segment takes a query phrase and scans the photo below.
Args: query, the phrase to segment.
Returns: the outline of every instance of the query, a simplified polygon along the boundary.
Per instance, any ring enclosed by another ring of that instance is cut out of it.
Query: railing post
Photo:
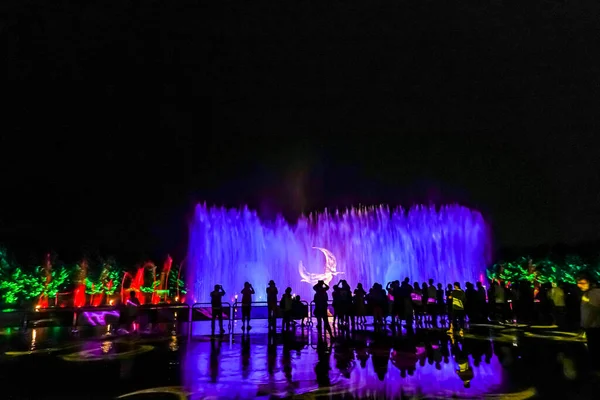
[[[229,302],[229,310],[228,327],[229,332],[231,335],[233,324],[232,326],[233,311],[233,307]]]
[[[313,320],[314,315],[313,313],[314,305],[314,301],[311,301],[309,304],[309,308],[310,322],[310,326],[312,326],[314,325]]]

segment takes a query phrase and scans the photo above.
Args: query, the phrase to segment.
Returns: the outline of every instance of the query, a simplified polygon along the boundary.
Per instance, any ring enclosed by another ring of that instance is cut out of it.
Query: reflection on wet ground
[[[242,335],[238,325],[233,327],[234,334],[213,338],[209,334],[209,323],[196,323],[190,338],[188,325],[161,325],[156,332],[120,336],[106,335],[107,327],[95,327],[74,332],[66,328],[49,327],[24,330],[3,329],[0,338],[0,375],[9,398],[128,398],[132,399],[169,398],[284,398],[294,396],[348,398],[446,398],[450,397],[467,398],[503,397],[518,398],[540,397],[587,398],[600,381],[586,373],[585,341],[575,333],[561,332],[555,327],[523,327],[488,325],[472,326],[463,338],[447,336],[443,329],[419,329],[412,333],[373,333],[371,327],[352,333],[339,332],[334,340],[319,341],[316,328],[297,329],[295,334],[268,334],[265,321],[256,321],[250,335]],[[17,385],[9,383],[29,381],[33,384]]]

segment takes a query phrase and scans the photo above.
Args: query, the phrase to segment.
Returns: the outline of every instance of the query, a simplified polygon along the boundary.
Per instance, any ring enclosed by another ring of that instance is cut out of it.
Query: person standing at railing
[[[268,320],[269,330],[276,330],[276,320],[277,316],[276,311],[277,311],[278,291],[274,281],[270,279],[268,286],[266,290],[267,297],[268,315]]]
[[[552,289],[550,289],[549,295],[552,307],[553,323],[558,326],[562,328],[565,324],[565,311],[566,307],[564,290],[557,283],[553,282],[552,285]]]
[[[328,296],[327,291],[329,290],[329,286],[321,279],[317,284],[313,286],[315,293],[313,301],[315,305],[314,314],[317,319],[317,326],[319,337],[319,341],[323,340],[321,334],[322,332],[322,327],[324,324],[325,331],[329,333],[330,337],[333,338],[332,330],[328,318]]]
[[[587,276],[578,277],[577,284],[582,293],[581,300],[581,326],[584,330],[587,341],[587,346],[590,358],[591,370],[596,374],[600,374],[600,288],[595,287],[591,278]]]
[[[251,305],[252,299],[252,295],[255,294],[255,290],[249,282],[245,282],[244,287],[241,292],[242,294],[242,331],[251,331],[250,320]]]
[[[358,283],[357,287],[354,291],[354,296],[353,300],[354,304],[355,316],[357,320],[357,324],[362,325],[366,324],[366,316],[365,297],[367,294],[362,285],[362,283]]]
[[[121,304],[120,311],[119,324],[119,328],[117,331],[118,334],[127,334],[136,330],[136,323],[138,316],[139,306],[140,308],[140,302],[134,290],[130,290],[130,296],[125,302]]]
[[[223,326],[223,312],[222,299],[225,294],[225,292],[221,285],[215,285],[214,290],[210,295],[211,297],[212,317],[211,318],[211,330],[213,337],[215,333],[215,319],[218,318],[219,322],[220,333],[221,335],[225,333]]]
[[[280,302],[280,306],[282,311],[282,333],[291,329],[291,325],[293,306],[293,302],[292,291],[291,287],[287,287],[282,297]]]
[[[462,290],[459,282],[454,282],[454,290],[450,293],[450,298],[452,302],[452,319],[450,323],[450,329],[446,332],[452,336],[457,329],[460,336],[464,336],[465,318],[465,308],[467,303],[467,299],[464,291]]]

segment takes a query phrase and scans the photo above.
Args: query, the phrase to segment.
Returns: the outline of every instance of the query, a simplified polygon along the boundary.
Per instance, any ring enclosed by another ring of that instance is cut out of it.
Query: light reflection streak
[[[102,349],[91,349],[69,354],[62,356],[63,360],[71,362],[85,362],[102,361],[122,359],[128,359],[133,357],[150,351],[154,349],[154,346],[146,345],[141,345],[131,350],[122,352],[117,352],[105,354],[104,351],[104,343]]]

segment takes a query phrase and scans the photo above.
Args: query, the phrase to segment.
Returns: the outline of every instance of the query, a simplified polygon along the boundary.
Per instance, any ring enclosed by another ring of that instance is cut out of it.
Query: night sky
[[[600,241],[600,61],[600,8],[595,1],[580,1],[551,11],[551,1],[431,1],[365,2],[117,1],[55,2],[7,0],[0,30],[4,87],[0,143],[0,241],[22,257],[38,257],[49,249],[74,260],[84,252],[111,254],[128,259],[186,254],[187,220],[196,201],[233,206],[248,204],[267,219],[280,212],[292,220],[302,212],[360,204],[462,203],[480,209],[493,227],[496,248]]]

